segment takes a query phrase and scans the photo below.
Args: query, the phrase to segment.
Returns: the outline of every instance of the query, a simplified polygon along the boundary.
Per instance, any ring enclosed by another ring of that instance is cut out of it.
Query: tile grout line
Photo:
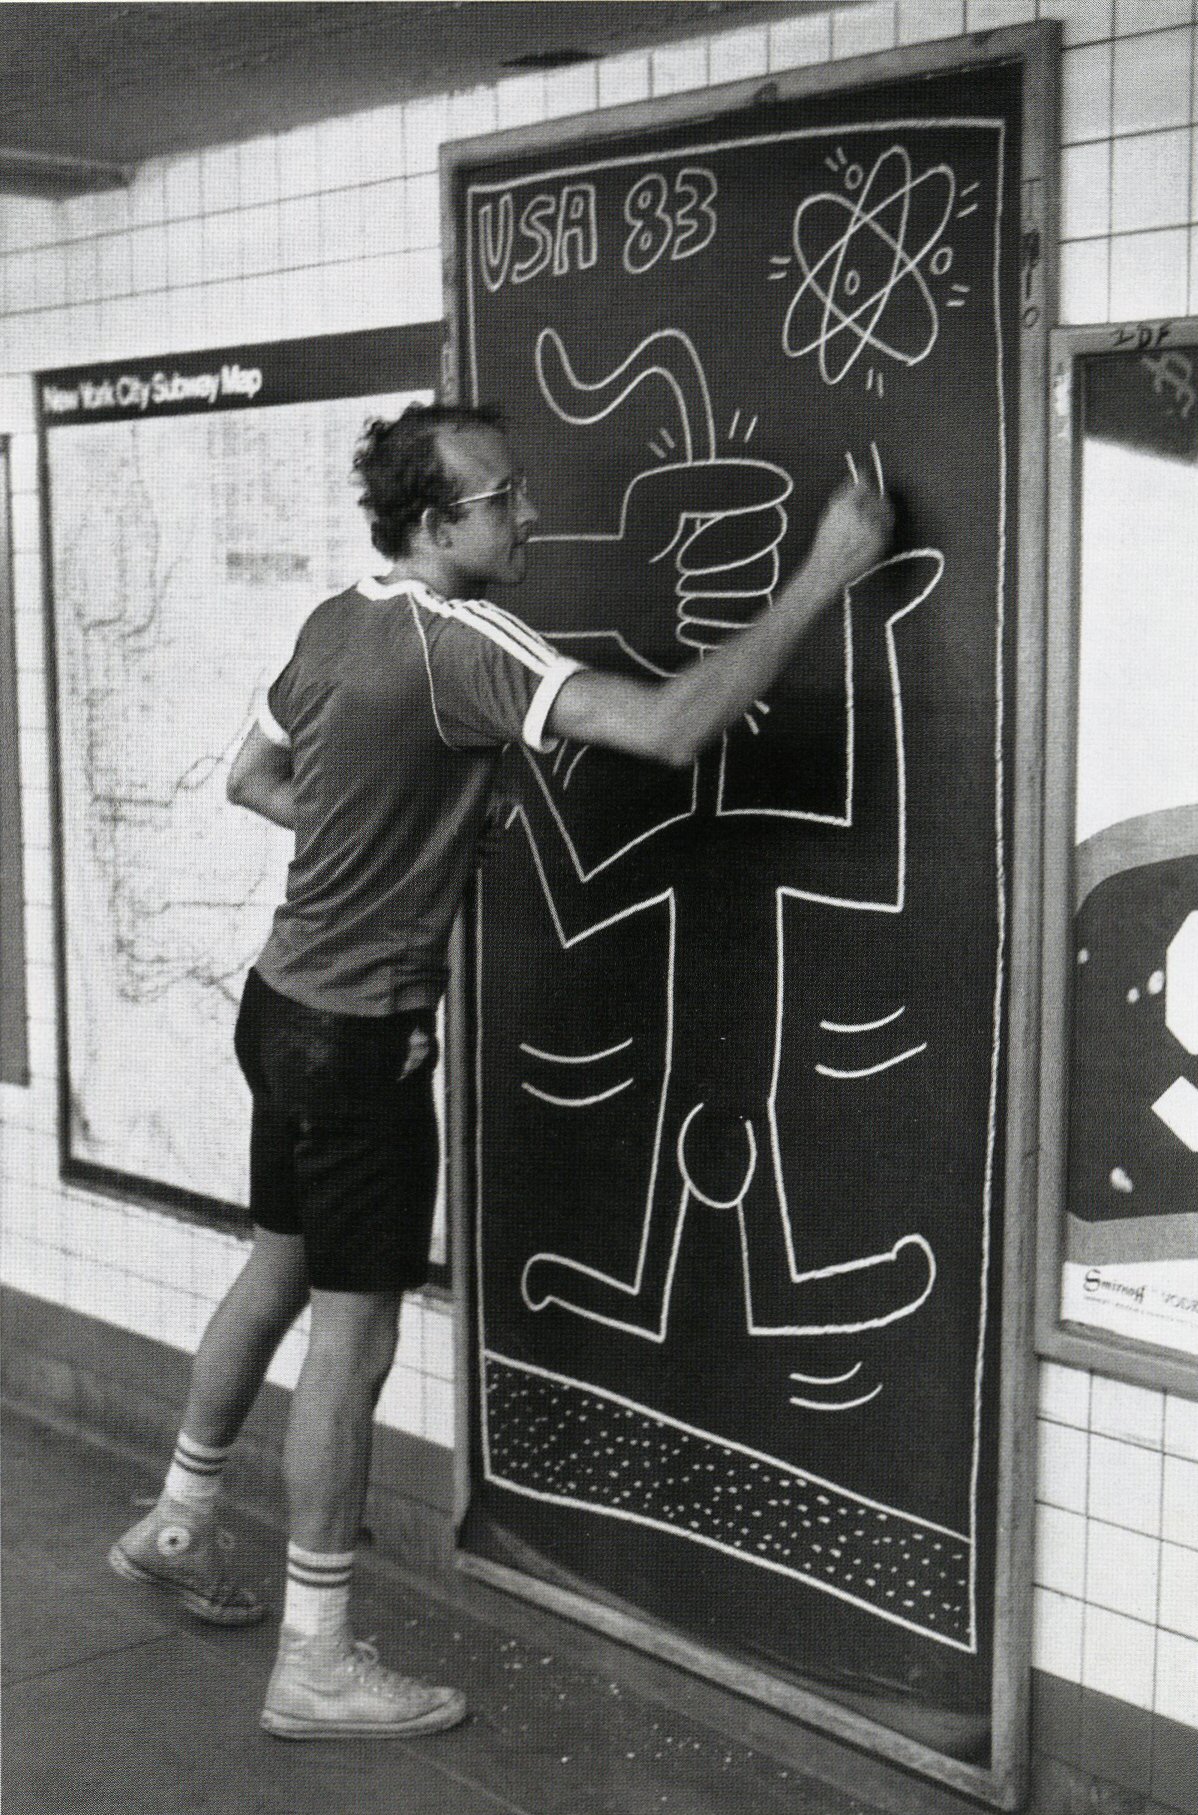
[[[1194,143],[1198,137],[1198,130],[1194,125],[1194,72],[1198,67],[1198,30],[1195,23],[1198,18],[1198,0],[1191,0],[1189,11],[1189,30],[1192,34],[1189,49],[1189,162],[1185,171],[1185,182],[1187,186],[1187,213],[1189,217],[1189,262],[1185,271],[1185,306],[1192,314],[1198,300],[1194,294]],[[1164,1448],[1164,1428],[1162,1428],[1162,1448]]]
[[[0,248],[0,259],[80,245],[99,245],[104,242],[150,231],[158,231],[186,223],[200,223],[230,215],[243,215],[264,208],[282,208],[291,204],[318,201],[325,197],[346,193],[360,193],[398,182],[406,186],[419,181],[436,180],[436,168],[430,170],[404,171],[385,176],[370,176],[356,183],[335,183],[276,197],[211,206],[205,204],[201,195],[201,206],[193,212],[165,213],[157,220],[134,221],[88,233],[38,240]],[[1095,48],[1105,44],[1114,45],[1127,41],[1127,36],[1143,38],[1162,35],[1165,30],[1183,30],[1184,26],[1157,29],[1151,32],[1094,40],[1073,48]],[[1148,137],[1163,131],[1183,128],[1141,127],[1128,133],[1107,135],[1122,138]],[[1062,142],[1062,149],[1070,148],[1075,144],[1098,144],[1106,142],[1105,137]],[[709,79],[701,86],[713,86]]]
[[[1107,160],[1108,174],[1106,279],[1106,296],[1105,313],[1107,322],[1111,321],[1112,305],[1113,254],[1113,233],[1115,202],[1115,72],[1116,38],[1112,35],[1108,59],[1108,92],[1107,96],[1109,135]],[[1112,34],[1115,29],[1115,9],[1112,3]],[[1092,1399],[1093,1378],[1091,1374],[1090,1394]]]
[[[4,1687],[8,1690],[48,1680],[104,1660],[170,1642],[179,1635],[168,1631],[150,1638],[132,1641],[127,1644],[111,1647],[57,1664],[25,1675],[5,1675]]]
[[[1156,1548],[1157,1577],[1154,1618],[1152,1688],[1149,1715],[1149,1782],[1150,1794],[1155,1779],[1158,1689],[1160,1662],[1160,1635],[1162,1620],[1164,1543],[1164,1491],[1166,1453],[1164,1447],[1164,1408],[1162,1403],[1161,1468],[1159,1485]],[[1193,86],[1193,62],[1191,58],[1191,91]]]
[[[1085,1519],[1083,1534],[1081,1642],[1078,1670],[1079,1687],[1084,1687],[1086,1674],[1086,1643],[1090,1609],[1089,1592],[1090,1519],[1092,1450],[1091,1433],[1094,1375],[1088,1371],[1086,1390],[1086,1410],[1085,1480],[1084,1497]]]

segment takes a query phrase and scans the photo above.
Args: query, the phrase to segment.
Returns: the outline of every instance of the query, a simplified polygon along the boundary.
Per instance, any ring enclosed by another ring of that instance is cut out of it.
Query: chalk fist
[[[630,551],[639,551],[649,567],[672,558],[676,640],[694,649],[712,647],[768,605],[779,574],[778,549],[788,525],[784,503],[793,486],[788,475],[770,463],[744,458],[721,458],[710,461],[674,464],[638,475],[626,492],[622,517],[623,538]]]

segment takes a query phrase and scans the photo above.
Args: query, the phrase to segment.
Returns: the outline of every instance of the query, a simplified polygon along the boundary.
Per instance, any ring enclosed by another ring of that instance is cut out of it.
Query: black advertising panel
[[[900,521],[894,551],[823,616],[780,682],[688,770],[665,770],[578,745],[511,759],[503,826],[481,879],[472,929],[476,1137],[473,1149],[470,1489],[462,1540],[465,1555],[650,1624],[772,1680],[798,1685],[982,1772],[991,1765],[1014,805],[1021,340],[1041,328],[1038,260],[1021,220],[1023,68],[1017,59],[787,97],[771,91],[711,116],[657,123],[647,107],[625,133],[456,157],[445,191],[458,233],[457,364],[462,395],[502,403],[539,513],[517,610],[578,660],[651,680],[710,654],[767,603],[804,555],[827,497],[849,473],[894,493]]]

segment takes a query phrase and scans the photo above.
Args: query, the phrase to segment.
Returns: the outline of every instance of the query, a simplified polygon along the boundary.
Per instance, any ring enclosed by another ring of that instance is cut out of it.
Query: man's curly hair
[[[410,536],[428,507],[448,521],[457,521],[458,482],[443,467],[437,433],[479,426],[504,428],[504,418],[498,407],[488,405],[475,407],[411,404],[394,422],[376,418],[367,422],[353,459],[353,469],[361,489],[360,503],[369,518],[372,543],[380,553],[393,561],[409,552]]]

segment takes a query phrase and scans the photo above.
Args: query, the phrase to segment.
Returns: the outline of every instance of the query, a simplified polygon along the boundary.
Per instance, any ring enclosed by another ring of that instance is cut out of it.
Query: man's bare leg
[[[284,1454],[284,1469],[289,1496],[291,1537],[296,1544],[311,1552],[346,1552],[356,1544],[366,1492],[370,1464],[374,1410],[395,1356],[402,1296],[399,1292],[360,1293],[316,1290],[312,1294],[311,1324],[307,1355],[295,1389]]]
[[[286,1596],[278,1656],[266,1693],[261,1725],[278,1737],[297,1739],[350,1736],[392,1738],[439,1730],[458,1723],[466,1711],[460,1691],[407,1678],[381,1665],[372,1646],[353,1641],[348,1612],[354,1555],[367,1490],[375,1408],[395,1354],[401,1302],[400,1292],[357,1293],[313,1291],[309,1350],[295,1391],[284,1456],[291,1515]]]
[[[277,1347],[309,1297],[303,1238],[257,1229],[249,1258],[208,1324],[193,1363],[190,1391],[180,1429],[199,1444],[216,1447],[232,1445],[258,1392]]]
[[[227,1455],[262,1384],[275,1350],[309,1296],[302,1238],[258,1230],[247,1262],[209,1322],[196,1355],[184,1417],[161,1495],[153,1509],[110,1548],[109,1563],[123,1578],[168,1591],[200,1618],[221,1625],[249,1624],[263,1617],[262,1601],[227,1575],[214,1510]]]

